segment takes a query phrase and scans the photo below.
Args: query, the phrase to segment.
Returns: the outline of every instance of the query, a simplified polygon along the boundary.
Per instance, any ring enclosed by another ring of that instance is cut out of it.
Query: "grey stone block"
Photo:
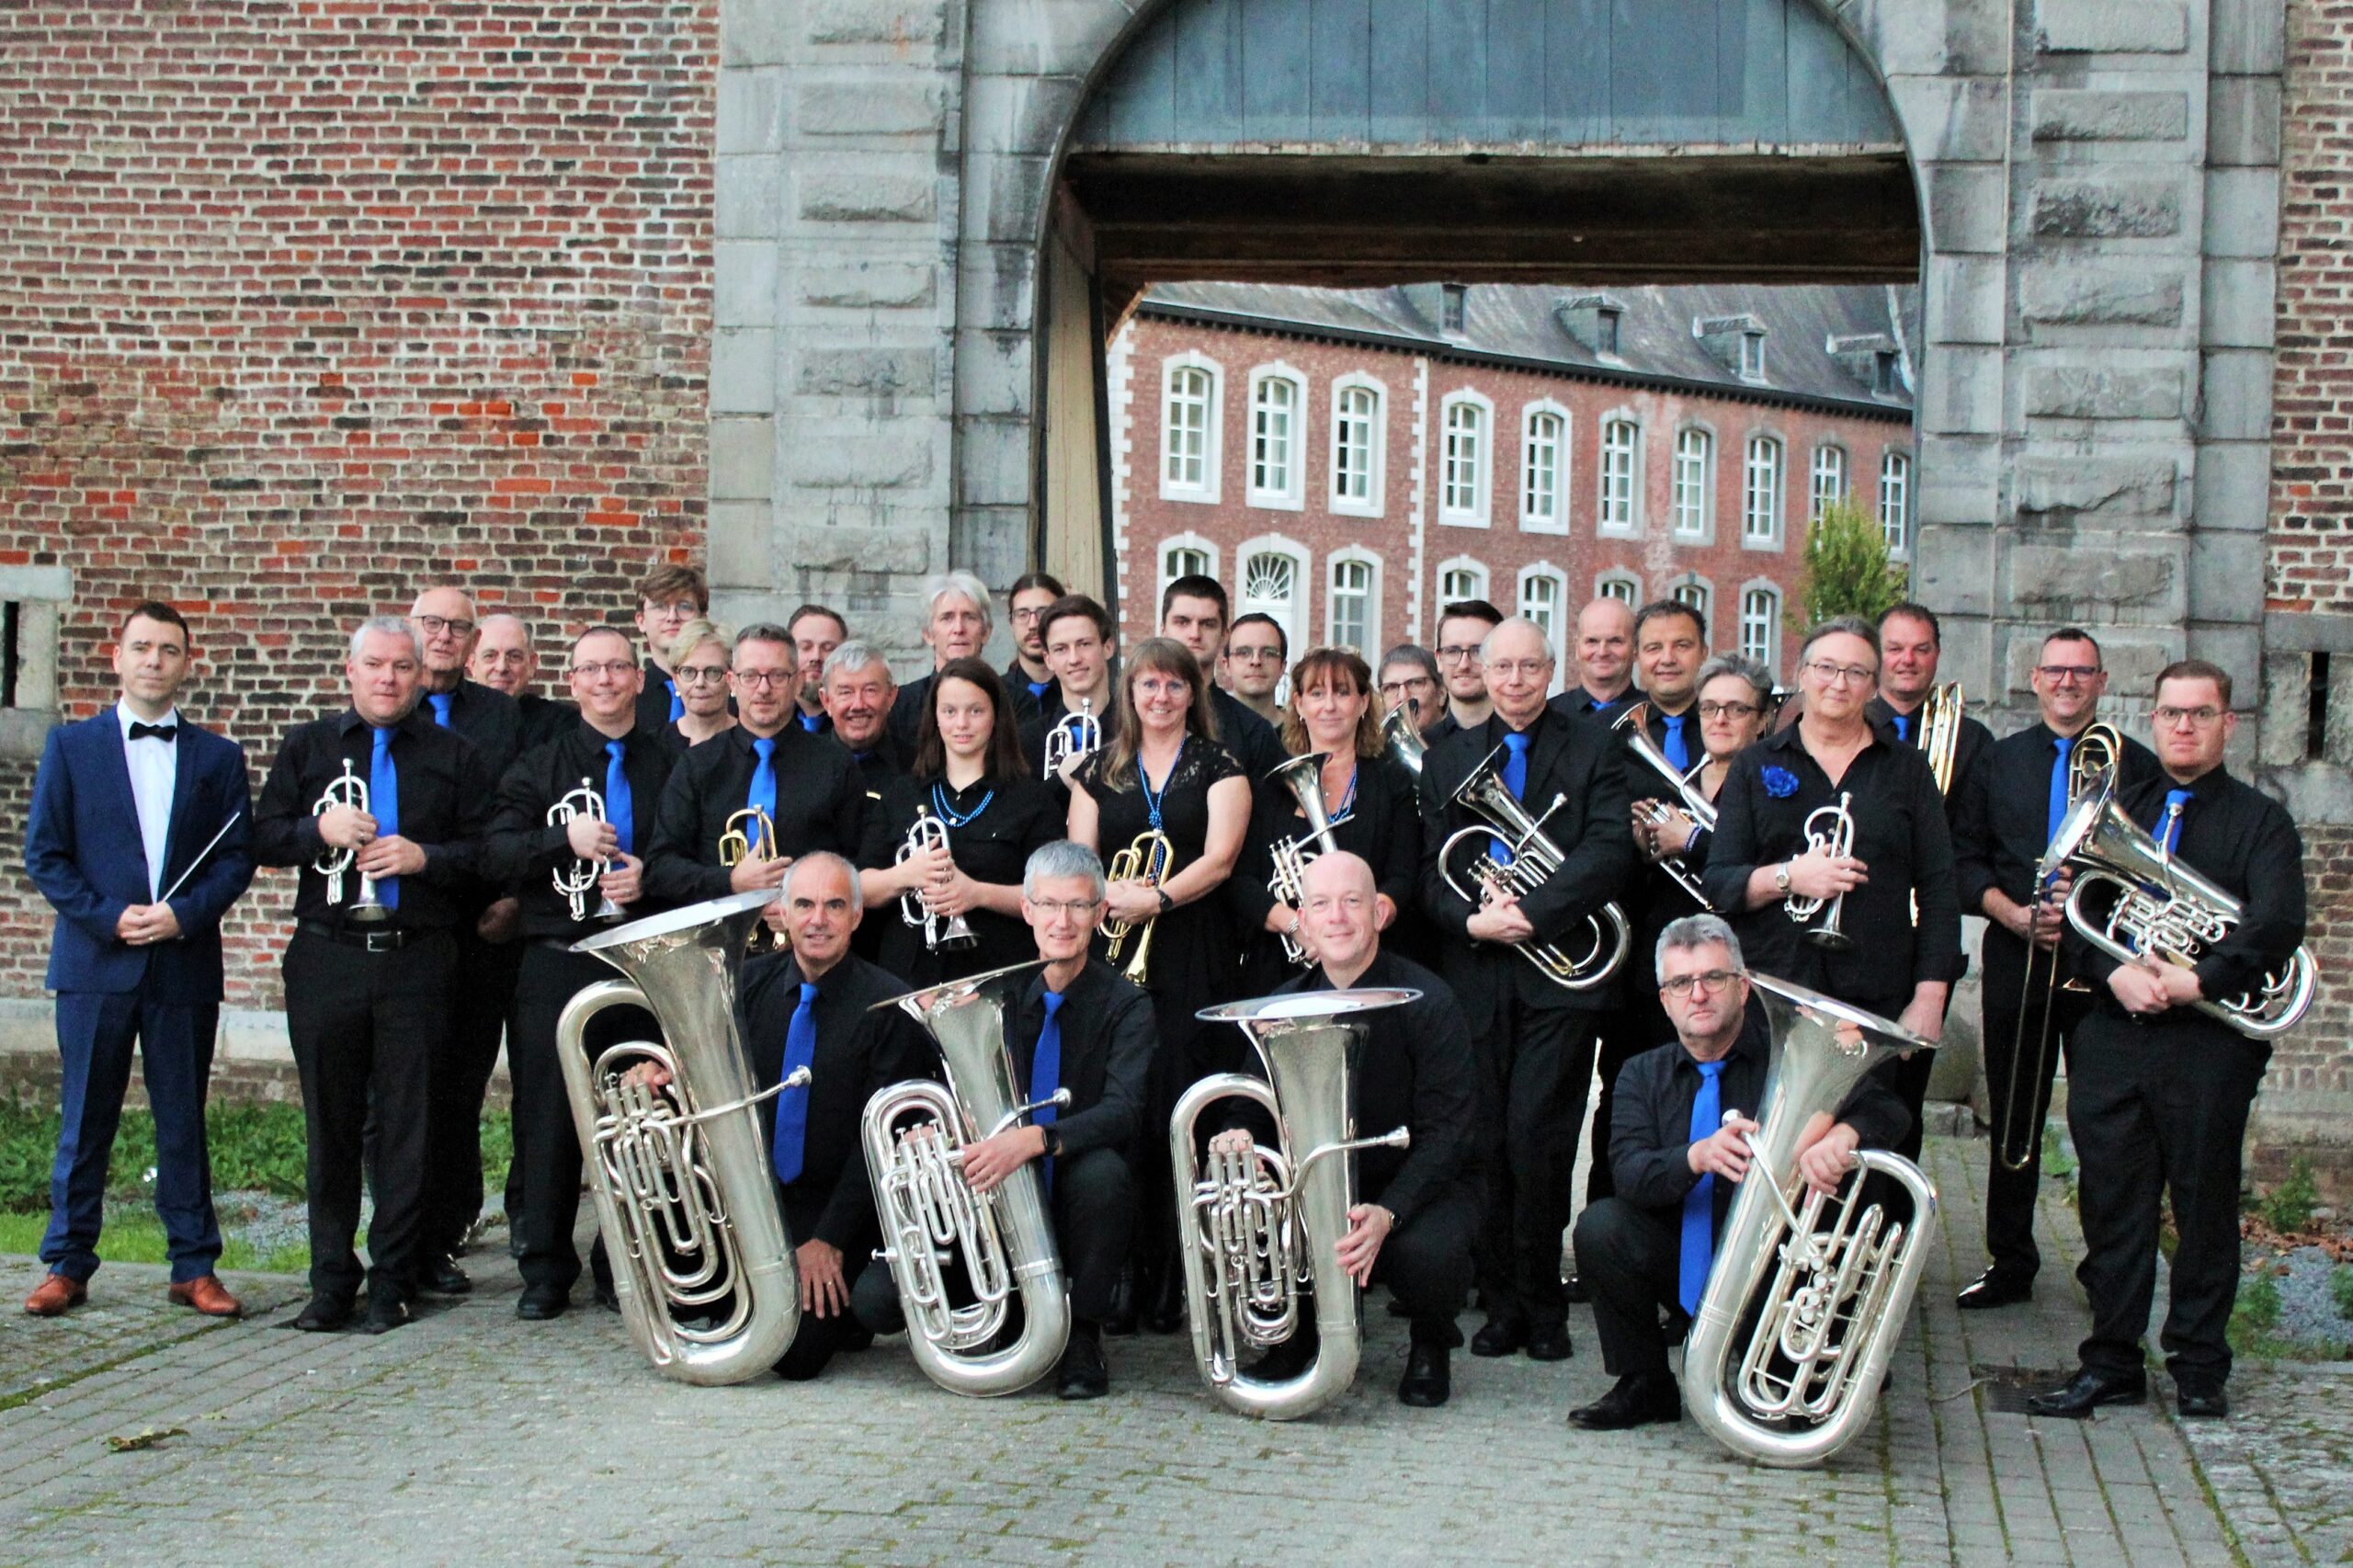
[[[721,239],[763,239],[772,241],[780,231],[783,158],[776,153],[722,154],[714,158],[714,237]]]
[[[1954,614],[1983,616],[1994,614],[1995,556],[1996,537],[1992,529],[1980,526],[1953,526],[1923,523],[1914,549],[1914,591],[1922,600]]]
[[[1926,329],[1931,345],[1954,344],[1999,345],[2003,340],[2006,306],[2004,285],[2007,268],[2002,259],[1938,255],[1930,257],[1926,282]]]
[[[880,420],[799,419],[791,421],[779,452],[782,475],[798,489],[837,489],[860,493],[907,488],[928,483],[934,472],[933,443],[944,430],[944,421],[904,416]]]
[[[2162,517],[2173,512],[2179,466],[2170,458],[2037,457],[2019,462],[2015,503],[2018,512],[2040,521],[2063,524],[2078,517]]]
[[[1035,457],[1029,420],[990,416],[960,419],[957,423],[960,500],[973,506],[1026,506],[1031,499]]]
[[[1922,365],[1920,429],[1934,434],[1995,434],[2002,428],[2003,358],[2000,349],[1955,346],[1948,346],[1927,357]]]
[[[2197,447],[2192,513],[2200,532],[2222,530],[2261,533],[2266,528],[2270,499],[2271,453],[2268,439],[2242,441],[2203,441]]]
[[[2269,257],[2278,253],[2279,183],[2277,168],[2222,168],[2209,171],[2205,177],[2204,251],[2211,256]]]
[[[1999,514],[2003,468],[1997,437],[1925,435],[1921,436],[1920,489],[1916,510],[1922,524],[1989,528]]]
[[[2162,238],[2181,233],[2181,189],[2177,180],[2149,178],[2089,179],[2062,178],[2039,181],[2034,191],[2031,227],[2037,237],[2064,239]]]
[[[2186,0],[2039,0],[2037,6],[2037,44],[2046,52],[2092,52],[2122,53],[2177,52],[2188,47],[2188,19]]]
[[[710,378],[711,412],[715,415],[772,413],[775,402],[776,343],[772,328],[719,327],[713,331]]]
[[[2208,137],[2207,161],[2210,166],[2267,166],[2279,164],[2281,128],[2281,87],[2276,77],[2216,77],[2210,80],[2207,109]]]
[[[878,518],[870,523],[836,522],[799,529],[793,540],[788,564],[801,571],[887,573],[913,578],[937,569],[933,563],[938,557],[935,540],[926,529],[888,527],[885,519]]]
[[[1928,178],[1927,218],[1934,250],[1948,253],[1999,254],[2005,247],[2007,204],[2006,184],[2002,167],[1970,165],[1946,165],[1930,167]]]
[[[935,48],[942,39],[948,7],[944,0],[811,0],[806,11],[808,40],[825,45],[861,44],[889,45],[899,51]]]
[[[1122,30],[1132,9],[1128,5],[1099,0],[967,0],[972,6],[966,59],[968,69],[977,73],[1085,78]]]
[[[2200,532],[2191,537],[2188,568],[2187,612],[2193,620],[2256,623],[2264,619],[2267,541],[2261,533]]]
[[[2284,67],[2286,0],[2211,0],[2209,69],[2217,74],[2278,75]]]
[[[2185,656],[2206,659],[2220,665],[2232,676],[2234,691],[2234,706],[2250,703],[2260,688],[2262,650],[2259,625],[2206,624],[2193,622],[2186,628]]]
[[[804,304],[824,308],[859,309],[915,309],[930,306],[936,295],[936,270],[928,266],[866,260],[845,260],[811,266],[799,276],[800,294]]]
[[[1889,78],[1888,92],[1915,157],[1923,162],[1999,162],[2006,149],[2009,131],[2006,90],[1999,78],[1938,75],[1901,75]]]
[[[740,241],[720,240],[714,243],[713,317],[716,326],[771,326],[775,324],[779,252],[773,240]]]
[[[765,590],[773,587],[771,552],[777,537],[771,504],[766,501],[715,501],[709,509],[707,569],[714,589]]]
[[[2002,75],[2007,68],[2007,7],[1992,0],[1833,0],[1833,8],[1842,14],[1867,53],[1886,74]]]
[[[2040,258],[2023,265],[2021,279],[2021,312],[2029,322],[2072,326],[2141,325],[2177,325],[2182,321],[2185,284],[2181,270],[2163,265],[2128,267]]]
[[[797,174],[797,211],[803,221],[816,222],[928,222],[938,215],[938,177],[928,173],[906,172],[872,166],[876,160],[858,158],[840,165],[802,169]]]
[[[712,418],[710,430],[710,494],[712,500],[764,500],[772,495],[773,418],[763,415],[728,415]]]
[[[1032,339],[1029,334],[968,331],[957,335],[956,412],[960,415],[1026,415],[1033,406],[1035,392]]]
[[[716,99],[714,151],[720,154],[781,151],[784,142],[785,70],[781,67],[743,67],[722,70],[719,78]]]
[[[2120,611],[2177,616],[2184,601],[2179,543],[2127,543],[2114,535],[2081,535],[2065,544],[2019,543],[2008,551],[2009,603],[2029,612],[2065,619],[2097,608],[2104,619]]]
[[[2274,344],[2277,270],[2271,260],[2215,259],[2208,261],[2203,272],[2200,335],[2207,346],[2270,348]]]
[[[2079,366],[2037,367],[2028,374],[2026,411],[2029,416],[2077,419],[2157,419],[2177,417],[2183,413],[2184,376],[2174,369],[2108,369]]]
[[[754,3],[723,5],[720,10],[720,64],[723,70],[730,67],[785,65],[790,62],[792,50],[801,36],[799,12],[795,7],[767,0]]]
[[[803,137],[930,135],[942,130],[945,115],[945,90],[935,82],[900,79],[808,82],[800,87],[793,108],[794,125]]]
[[[2188,104],[2186,93],[2161,91],[2117,91],[2041,88],[2033,92],[2033,139],[2039,142],[2102,141],[2126,142],[2181,140],[2188,133]]]
[[[795,382],[795,391],[801,395],[891,399],[930,396],[937,385],[937,356],[926,349],[807,349],[801,353]]]
[[[1045,156],[1052,154],[1085,94],[1085,84],[1076,77],[975,74],[966,80],[961,119],[966,146],[976,152],[1025,153]]]
[[[2214,439],[2258,441],[2269,437],[2272,408],[2272,356],[2265,349],[2231,349],[2208,352],[2202,358],[2201,420],[2205,433]]]

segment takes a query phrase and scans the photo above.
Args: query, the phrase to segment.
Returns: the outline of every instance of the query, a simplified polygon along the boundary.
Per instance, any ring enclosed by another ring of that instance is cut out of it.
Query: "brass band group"
[[[1867,1425],[1921,1275],[1937,1194],[1918,1167],[1924,1094],[1963,955],[1962,916],[1983,915],[1984,1035],[1992,1102],[1984,1269],[1958,1304],[1995,1310],[2031,1296],[2038,1166],[2056,1064],[2066,1059],[2092,1321],[2076,1377],[2034,1402],[2050,1415],[2142,1399],[2163,1200],[2178,1233],[2161,1346],[2183,1415],[2225,1412],[2242,1138],[2269,1047],[2311,1000],[2301,841],[2284,809],[2227,771],[2232,681],[2213,665],[2177,662],[2148,690],[2148,744],[2111,714],[2097,638],[2075,627],[2044,638],[2031,675],[2038,721],[1997,741],[1938,676],[1938,622],[1917,605],[1810,629],[1788,693],[1756,660],[1709,651],[1701,617],[1681,603],[1587,605],[1563,671],[1547,628],[1476,601],[1444,606],[1433,648],[1299,650],[1204,576],[1167,586],[1156,635],[1122,649],[1104,606],[1033,573],[1006,597],[1014,661],[984,661],[1000,606],[964,573],[927,585],[919,629],[933,667],[904,685],[843,612],[809,604],[780,624],[715,625],[699,573],[663,565],[642,582],[635,617],[574,638],[559,699],[540,693],[533,628],[446,585],[349,630],[347,707],[290,729],[250,800],[242,752],[176,707],[199,648],[172,606],[139,605],[117,639],[120,702],[50,735],[26,835],[28,870],[59,913],[51,971],[65,1094],[36,1314],[71,1311],[94,1274],[108,1157],[136,1041],[153,1108],[174,1301],[225,1315],[201,1113],[222,994],[221,921],[261,866],[295,870],[283,999],[309,1131],[310,1331],[397,1329],[421,1297],[472,1289],[460,1262],[484,1207],[477,1128],[503,1039],[516,1145],[505,1199],[527,1321],[571,1308],[583,1177],[597,1215],[592,1285],[654,1364],[692,1382],[816,1378],[837,1355],[904,1342],[930,1379],[961,1394],[1107,1392],[1106,1336],[1188,1332],[1206,1387],[1243,1414],[1303,1417],[1352,1386],[1371,1286],[1409,1328],[1400,1401],[1443,1405],[1466,1305],[1475,1357],[1569,1358],[1571,1302],[1590,1302],[1611,1388],[1568,1419],[1591,1430],[1681,1419],[1765,1463],[1818,1462]]]

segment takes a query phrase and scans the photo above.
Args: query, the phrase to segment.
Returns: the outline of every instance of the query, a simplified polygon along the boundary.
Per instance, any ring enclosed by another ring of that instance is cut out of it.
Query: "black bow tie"
[[[151,724],[135,722],[131,724],[129,731],[129,739],[134,741],[141,738],[152,736],[168,744],[176,742],[178,726],[175,723]]]

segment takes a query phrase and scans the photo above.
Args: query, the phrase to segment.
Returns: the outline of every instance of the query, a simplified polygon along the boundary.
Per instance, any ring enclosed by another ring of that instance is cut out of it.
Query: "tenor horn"
[[[1698,1426],[1732,1451],[1769,1468],[1804,1467],[1826,1461],[1867,1426],[1927,1258],[1938,1199],[1934,1183],[1912,1162],[1881,1151],[1858,1151],[1855,1173],[1836,1200],[1811,1192],[1796,1169],[1802,1139],[1817,1119],[1833,1117],[1865,1074],[1895,1053],[1934,1049],[1932,1042],[1888,1020],[1791,983],[1751,972],[1771,1027],[1771,1057],[1746,1178],[1738,1185],[1686,1344],[1682,1390]],[[1861,1183],[1867,1173],[1881,1173],[1909,1192],[1914,1210],[1908,1226],[1862,1200]]]
[[[1028,1162],[988,1194],[973,1193],[961,1169],[967,1145],[1014,1126],[1044,1105],[1067,1105],[1067,1088],[1047,1100],[1024,1102],[1006,1040],[1005,1014],[1043,963],[1034,960],[876,1004],[899,1007],[926,1029],[939,1051],[947,1084],[911,1079],[876,1091],[861,1114],[862,1142],[885,1246],[877,1257],[888,1264],[909,1326],[909,1345],[919,1367],[936,1384],[955,1393],[984,1397],[1019,1392],[1051,1371],[1066,1347],[1071,1324],[1065,1284],[1039,1165]],[[1010,1345],[996,1344],[1017,1291],[1023,1327]],[[951,1299],[949,1264],[960,1263],[971,1301],[960,1305]]]
[[[624,1321],[640,1351],[665,1376],[701,1386],[740,1382],[768,1372],[790,1345],[800,1323],[799,1278],[790,1239],[779,1205],[762,1107],[778,1093],[809,1082],[805,1067],[773,1089],[756,1092],[734,1013],[738,973],[747,932],[773,894],[764,890],[713,899],[607,930],[573,945],[571,951],[594,954],[627,977],[585,986],[563,1008],[557,1024],[557,1050]],[[595,1017],[614,1006],[646,1007],[661,1026],[663,1042],[624,1041],[589,1058],[585,1035]],[[635,1081],[629,1069],[649,1062],[665,1070],[670,1081],[658,1088]]]
[[[1065,764],[1084,759],[1101,745],[1101,725],[1092,711],[1092,698],[1081,698],[1079,709],[1058,722],[1044,738],[1041,776],[1049,780],[1057,777]]]
[[[1817,851],[1836,858],[1852,856],[1856,824],[1851,810],[1851,793],[1842,793],[1836,803],[1816,808],[1805,818],[1802,827],[1808,851]],[[1791,892],[1784,896],[1783,907],[1790,919],[1802,926],[1809,924],[1828,903],[1829,913],[1820,925],[1806,930],[1806,940],[1827,950],[1845,952],[1856,946],[1853,939],[1843,931],[1844,891],[1829,901]]]
[[[1682,810],[1699,828],[1712,831],[1717,822],[1717,809],[1701,792],[1697,782],[1708,763],[1706,754],[1687,772],[1677,768],[1647,732],[1648,704],[1637,702],[1611,724],[1613,729],[1620,731],[1631,754],[1666,783],[1680,802]],[[1714,910],[1699,879],[1678,853],[1657,863],[1703,910]],[[1654,829],[1664,822],[1667,810],[1660,801],[1637,801],[1636,811],[1646,826]]]
[[[1275,898],[1297,913],[1303,905],[1303,879],[1307,865],[1319,855],[1337,850],[1324,801],[1321,771],[1330,754],[1317,752],[1294,758],[1268,771],[1267,782],[1288,789],[1297,800],[1307,825],[1305,833],[1276,842],[1271,852],[1274,868],[1268,886]],[[1287,932],[1280,937],[1285,955],[1294,964],[1306,965],[1313,960],[1297,936]]]
[[[1566,801],[1558,794],[1540,815],[1531,816],[1503,780],[1498,767],[1505,750],[1499,745],[1472,771],[1451,799],[1480,821],[1451,835],[1441,846],[1438,866],[1448,887],[1475,909],[1482,904],[1481,889],[1516,899],[1534,892],[1565,863],[1565,856],[1542,831],[1542,824]],[[1586,990],[1606,983],[1624,963],[1632,944],[1631,926],[1621,907],[1608,902],[1586,919],[1591,943],[1584,956],[1573,958],[1558,945],[1532,937],[1513,947],[1548,980],[1568,990]],[[1460,846],[1483,846],[1465,869],[1469,883],[1458,879],[1454,863]]]
[[[369,784],[354,771],[350,758],[345,757],[341,775],[328,783],[313,809],[315,817],[339,806],[349,806],[364,813],[370,812]],[[355,864],[358,851],[347,847],[339,849],[329,846],[312,868],[325,879],[326,903],[333,905],[343,903],[343,879]],[[359,872],[357,897],[345,911],[345,919],[355,924],[378,924],[389,919],[389,909],[379,901],[373,878]]]
[[[1203,1010],[1199,1018],[1239,1024],[1256,1050],[1267,1077],[1226,1073],[1201,1079],[1178,1098],[1169,1128],[1188,1314],[1197,1366],[1215,1397],[1236,1413],[1273,1420],[1299,1419],[1325,1407],[1352,1385],[1361,1351],[1357,1283],[1338,1263],[1335,1248],[1348,1231],[1354,1184],[1349,1156],[1360,1148],[1407,1146],[1407,1128],[1361,1139],[1354,1134],[1351,1070],[1370,1011],[1418,1000],[1417,990],[1365,989],[1280,994]],[[1275,1121],[1279,1146],[1240,1153],[1212,1153],[1206,1171],[1196,1158],[1196,1122],[1211,1102],[1230,1097],[1256,1102]],[[1240,1369],[1243,1353],[1274,1347],[1302,1332],[1302,1292],[1312,1294],[1318,1349],[1313,1365],[1286,1381],[1260,1381]]]

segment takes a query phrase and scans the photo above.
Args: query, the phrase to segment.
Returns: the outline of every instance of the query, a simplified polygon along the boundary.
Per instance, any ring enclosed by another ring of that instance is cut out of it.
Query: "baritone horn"
[[[355,772],[349,757],[345,757],[341,775],[328,783],[313,809],[315,817],[337,807],[349,806],[364,813],[370,812],[369,784]],[[326,881],[326,902],[330,906],[343,903],[343,878],[356,865],[357,850],[329,846],[313,866]],[[373,878],[359,872],[357,897],[345,911],[345,919],[355,924],[378,924],[389,919],[389,910],[379,901]]]
[[[1174,869],[1174,846],[1165,834],[1153,828],[1140,835],[1114,856],[1106,869],[1106,881],[1140,881],[1147,887],[1159,888]],[[1149,917],[1141,923],[1113,918],[1107,911],[1099,928],[1107,940],[1106,961],[1118,962],[1130,936],[1142,925],[1131,956],[1120,972],[1130,983],[1141,986],[1146,983],[1152,935],[1157,921]]]
[[[1034,960],[876,1004],[899,1007],[924,1028],[938,1050],[947,1083],[911,1079],[876,1091],[861,1113],[862,1144],[885,1245],[876,1257],[888,1265],[909,1325],[908,1344],[922,1371],[944,1390],[972,1396],[1005,1395],[1028,1387],[1054,1369],[1066,1346],[1071,1324],[1064,1278],[1039,1162],[1027,1162],[989,1193],[973,1193],[961,1169],[968,1145],[1019,1124],[1038,1108],[1069,1104],[1069,1090],[1025,1103],[1006,1041],[1005,1015],[1044,963]],[[1011,1344],[997,1344],[1017,1292],[1022,1328]],[[949,1264],[961,1264],[963,1289],[951,1294]]]
[[[1268,886],[1275,898],[1296,913],[1303,907],[1303,878],[1307,865],[1319,855],[1337,849],[1323,798],[1321,773],[1329,753],[1311,753],[1278,766],[1267,774],[1268,781],[1288,789],[1297,800],[1307,825],[1304,834],[1278,841],[1271,849],[1274,869]],[[1297,935],[1286,931],[1280,938],[1287,960],[1306,966],[1313,960]]]
[[[1534,892],[1565,863],[1565,856],[1542,831],[1542,823],[1566,801],[1558,794],[1541,814],[1533,817],[1503,781],[1498,767],[1505,750],[1499,745],[1472,771],[1451,799],[1479,821],[1452,834],[1442,845],[1438,859],[1441,875],[1449,889],[1475,909],[1483,904],[1483,891],[1515,899]],[[1532,937],[1513,947],[1550,981],[1568,990],[1586,990],[1607,983],[1624,963],[1632,944],[1631,926],[1617,903],[1606,903],[1586,920],[1591,941],[1584,956],[1574,959],[1559,946]],[[1479,846],[1466,871],[1471,882],[1459,881],[1454,865],[1459,846]]]
[[[1851,794],[1843,792],[1836,803],[1816,808],[1805,818],[1802,827],[1808,851],[1817,851],[1833,858],[1851,858],[1856,828],[1851,808]],[[1844,892],[1829,902],[1829,914],[1820,926],[1809,928],[1804,935],[1811,943],[1833,951],[1847,952],[1856,944],[1843,930]],[[1784,895],[1784,911],[1792,921],[1804,926],[1822,912],[1826,901],[1792,892]]]
[[[586,906],[587,896],[598,890],[599,880],[610,863],[604,859],[575,858],[554,869],[551,874],[553,890],[567,899],[571,919],[577,924],[591,918]],[[551,827],[567,827],[572,821],[584,816],[601,823],[607,821],[603,799],[592,785],[591,779],[584,777],[579,786],[558,800],[547,812],[545,822]],[[601,898],[592,918],[607,923],[622,917],[625,912],[608,896]]]
[[[573,952],[592,953],[627,976],[585,986],[564,1006],[557,1024],[557,1050],[624,1321],[640,1351],[667,1377],[701,1386],[733,1383],[767,1374],[790,1346],[800,1324],[800,1283],[792,1244],[777,1199],[763,1108],[775,1094],[808,1085],[808,1069],[798,1070],[776,1088],[756,1092],[735,1015],[738,973],[747,931],[773,893],[758,891],[722,897],[632,922],[573,944]],[[648,1008],[661,1027],[663,1041],[625,1041],[589,1057],[585,1033],[597,1016],[616,1006]],[[656,1064],[669,1075],[659,1087],[637,1080],[631,1068]]]
[[[1348,1232],[1354,1188],[1350,1155],[1366,1147],[1407,1147],[1407,1128],[1361,1139],[1354,1134],[1351,1074],[1370,1011],[1415,1001],[1422,994],[1410,989],[1358,989],[1278,995],[1202,1010],[1200,1019],[1237,1023],[1251,1041],[1268,1076],[1220,1074],[1196,1083],[1176,1102],[1169,1130],[1190,1331],[1198,1369],[1218,1400],[1239,1414],[1279,1421],[1308,1416],[1347,1392],[1361,1354],[1358,1287],[1336,1257],[1336,1245]],[[1231,1096],[1257,1104],[1276,1124],[1278,1146],[1255,1145],[1246,1153],[1211,1152],[1206,1171],[1198,1161],[1196,1122],[1211,1103]],[[1282,1381],[1259,1380],[1240,1368],[1243,1354],[1272,1348],[1302,1331],[1302,1292],[1312,1293],[1318,1348],[1313,1365]]]
[[[1630,752],[1673,789],[1683,811],[1699,828],[1712,831],[1718,819],[1715,807],[1701,792],[1697,782],[1709,761],[1705,754],[1688,772],[1677,768],[1647,732],[1648,704],[1637,702],[1611,724],[1614,729],[1623,732]],[[1672,880],[1704,910],[1715,908],[1706,896],[1700,880],[1678,853],[1657,862]],[[1637,820],[1654,831],[1664,824],[1669,810],[1661,800],[1645,800],[1635,802]]]
[[[974,946],[978,938],[962,915],[942,916],[932,912],[925,903],[921,888],[903,892],[900,900],[903,921],[907,926],[922,928],[926,949],[934,952],[960,950]],[[951,849],[946,824],[918,801],[916,815],[893,859],[896,865],[935,847],[946,853]]]
[[[1737,1186],[1703,1294],[1687,1338],[1681,1385],[1696,1423],[1733,1452],[1771,1468],[1824,1463],[1867,1426],[1924,1267],[1938,1200],[1934,1184],[1912,1162],[1881,1151],[1859,1151],[1847,1186],[1831,1199],[1810,1191],[1796,1164],[1810,1125],[1835,1115],[1864,1074],[1891,1056],[1935,1046],[1896,1024],[1802,986],[1752,971],[1770,1027],[1771,1056],[1747,1177]],[[1862,1181],[1871,1172],[1884,1176],[1909,1193],[1913,1211],[1908,1224],[1862,1201]]]

